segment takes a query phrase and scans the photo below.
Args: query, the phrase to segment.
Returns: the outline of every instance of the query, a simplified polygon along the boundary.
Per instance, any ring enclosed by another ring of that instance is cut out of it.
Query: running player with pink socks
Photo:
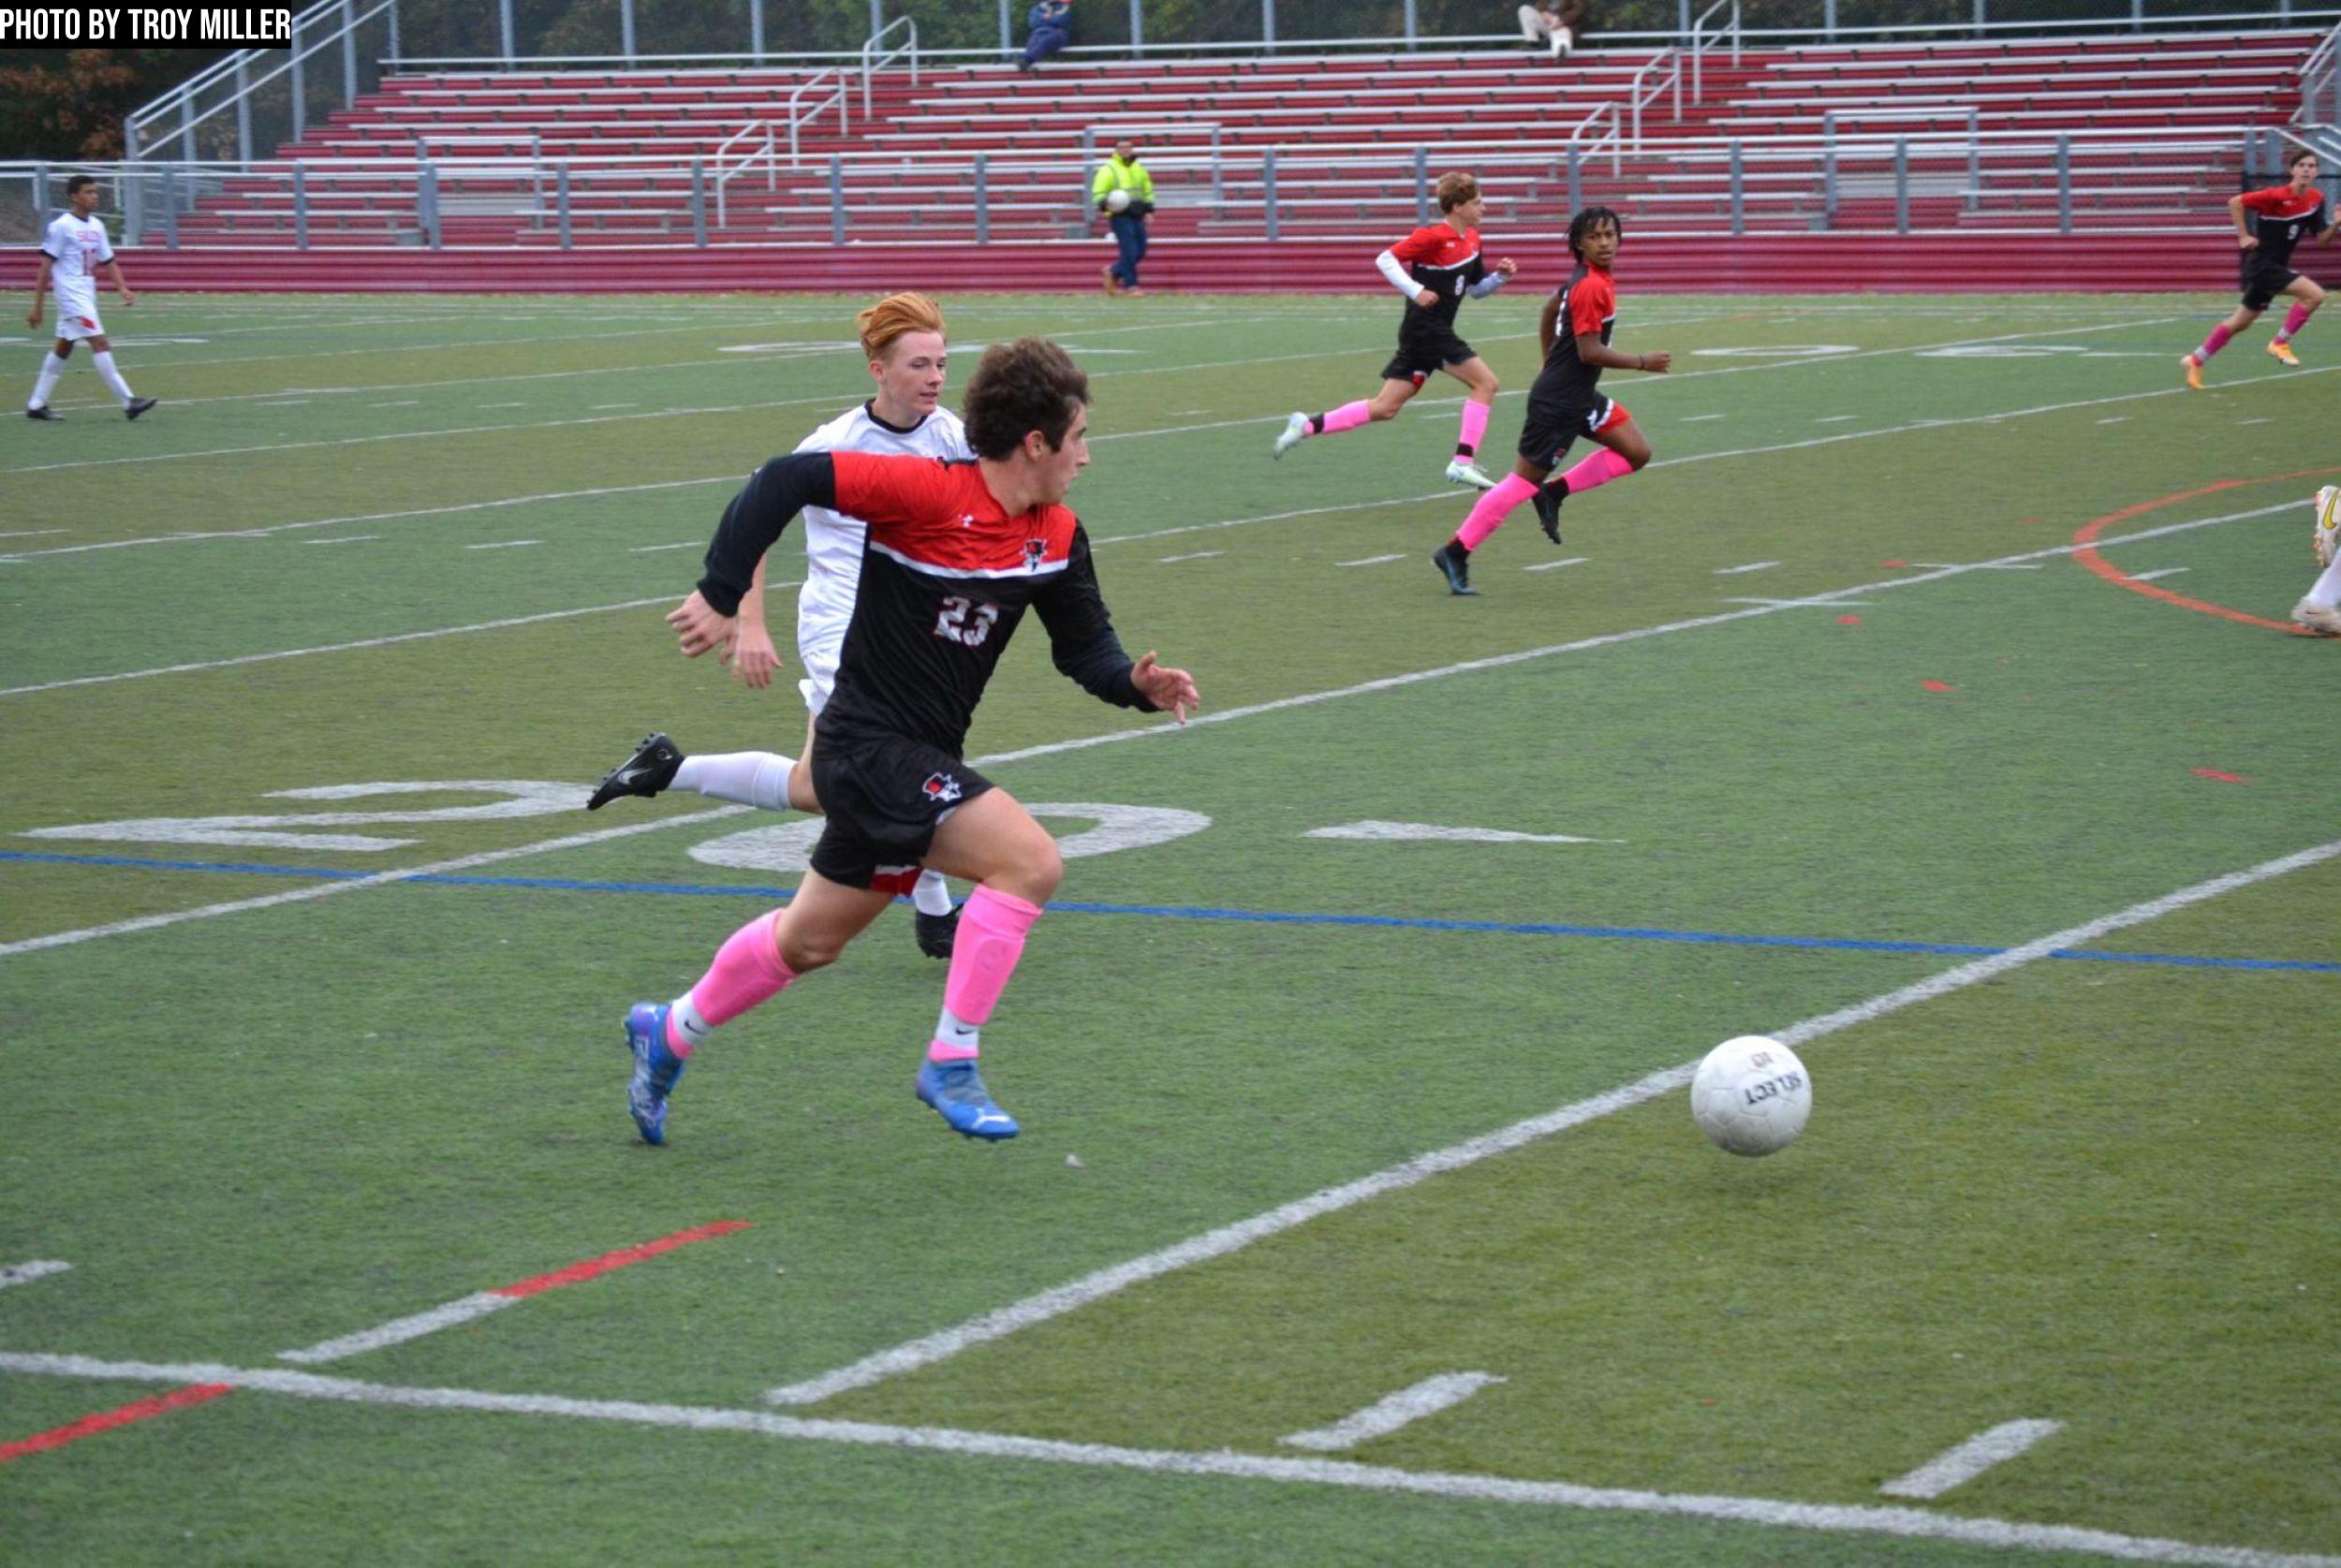
[[[1397,351],[1383,372],[1383,385],[1371,400],[1360,400],[1315,416],[1293,412],[1274,445],[1273,455],[1279,460],[1303,441],[1392,418],[1419,392],[1433,372],[1445,372],[1466,386],[1456,451],[1444,471],[1448,481],[1485,491],[1496,482],[1478,467],[1476,459],[1499,386],[1494,372],[1453,330],[1462,297],[1483,298],[1502,287],[1517,270],[1509,257],[1487,269],[1477,227],[1484,212],[1485,201],[1473,174],[1453,171],[1440,177],[1436,191],[1443,221],[1419,228],[1377,257],[1377,268],[1408,301],[1402,320]]]
[[[1560,543],[1559,514],[1563,500],[1642,469],[1651,460],[1651,447],[1626,408],[1597,390],[1602,370],[1614,367],[1664,374],[1671,363],[1667,351],[1630,355],[1610,346],[1617,311],[1611,268],[1623,233],[1616,212],[1597,205],[1576,213],[1568,238],[1579,264],[1569,280],[1546,301],[1539,326],[1545,364],[1531,389],[1513,471],[1479,499],[1456,535],[1431,556],[1453,594],[1476,594],[1469,582],[1469,556],[1523,501],[1534,501],[1544,531],[1553,543]],[[1554,488],[1545,482],[1580,434],[1588,436],[1601,447],[1568,469]]]
[[[2206,362],[2281,296],[2292,299],[2286,319],[2266,348],[2268,353],[2289,368],[2301,362],[2289,344],[2325,300],[2324,289],[2314,280],[2289,268],[2291,253],[2301,239],[2315,235],[2319,245],[2332,242],[2341,225],[2331,221],[2327,203],[2316,186],[2320,163],[2316,154],[2303,149],[2289,159],[2287,183],[2232,196],[2227,203],[2242,252],[2240,306],[2216,328],[2201,346],[2181,359],[2187,387],[2204,390],[2201,374]]]
[[[992,1100],[978,1069],[979,1034],[1017,965],[1028,932],[1063,875],[1056,842],[1020,803],[964,761],[964,738],[994,667],[1028,608],[1041,617],[1056,667],[1105,702],[1185,718],[1200,698],[1188,674],[1124,652],[1099,593],[1085,533],[1062,500],[1087,459],[1088,379],[1056,344],[1031,338],[990,348],[968,384],[963,409],[975,462],[847,451],[804,451],[767,462],[727,507],[697,591],[668,617],[689,658],[729,645],[758,564],[801,509],[817,506],[866,520],[869,529],[850,621],[810,766],[827,822],[802,883],[785,909],[759,916],[725,941],[702,979],[671,1004],[637,1004],[626,1022],[634,1065],[628,1107],[645,1142],[663,1144],[668,1100],[688,1060],[714,1031],[829,963],[927,868],[979,884],[961,910],[941,1014],[913,1089],[955,1132],[990,1141],[1016,1136],[1019,1124]]]

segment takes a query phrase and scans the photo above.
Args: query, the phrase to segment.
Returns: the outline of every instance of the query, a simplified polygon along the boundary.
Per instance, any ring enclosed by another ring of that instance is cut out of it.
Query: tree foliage
[[[107,160],[123,155],[123,117],[228,51],[216,49],[83,49],[10,51],[0,65],[0,158]]]

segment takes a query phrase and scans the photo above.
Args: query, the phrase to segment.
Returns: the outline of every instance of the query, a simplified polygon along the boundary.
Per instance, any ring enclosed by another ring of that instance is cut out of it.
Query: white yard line
[[[1097,1302],[1140,1283],[1221,1257],[1317,1219],[1486,1160],[1685,1088],[1700,1064],[1695,1058],[1631,1083],[1410,1160],[1090,1274],[810,1379],[773,1388],[765,1397],[773,1404],[811,1404],[949,1359],[967,1350]],[[2078,946],[2209,899],[2341,856],[2340,839],[2128,907],[1841,1009],[1769,1032],[1791,1048],[1992,979],[2067,948]]]
[[[449,873],[533,855],[592,844],[687,824],[708,822],[741,814],[754,808],[732,805],[677,816],[562,837],[361,877],[310,886],[271,895],[147,916],[0,945],[0,958],[71,945],[103,937],[163,928],[227,914],[312,901],[424,876]]]
[[[33,1260],[19,1264],[0,1267],[0,1290],[69,1270],[73,1266],[66,1262],[44,1260]]]
[[[640,547],[630,547],[628,553],[662,552],[678,550],[701,549],[705,547],[705,540],[689,540],[672,543]]]
[[[529,547],[539,545],[544,541],[535,539],[518,539],[505,541],[476,543],[464,546],[465,550],[496,550]]]
[[[2190,568],[2184,566],[2172,566],[2150,571],[2128,574],[2131,581],[2149,581],[2188,572]]]
[[[1226,552],[1222,550],[1203,550],[1170,557],[1160,558],[1157,564],[1175,564],[1190,561],[1214,558],[1223,556]]]
[[[1926,1500],[1936,1498],[1996,1465],[2016,1457],[2062,1429],[2062,1423],[2045,1418],[2007,1422],[1979,1434],[1907,1474],[1883,1484],[1878,1489],[1882,1495]]]
[[[303,1364],[318,1364],[400,1343],[479,1318],[517,1304],[521,1297],[481,1291],[424,1312],[306,1347],[279,1353],[279,1359]]]
[[[1553,570],[1587,563],[1592,558],[1579,557],[1573,557],[1550,561],[1523,567],[1524,571],[1538,572]]]
[[[1461,1403],[1487,1385],[1506,1382],[1504,1378],[1478,1370],[1437,1375],[1398,1391],[1331,1426],[1291,1433],[1277,1440],[1283,1444],[1327,1452],[1348,1449]]]
[[[1402,553],[1388,553],[1352,560],[1333,563],[1338,567],[1358,567],[1382,564],[1406,559]]]
[[[1770,569],[1782,564],[1777,561],[1760,561],[1722,568],[1715,569],[1714,575],[1739,575]]]
[[[2340,1558],[2197,1544],[2083,1528],[1949,1515],[1915,1508],[1812,1503],[1715,1494],[1676,1493],[1373,1466],[1337,1459],[1249,1455],[1229,1451],[1156,1450],[935,1428],[811,1419],[759,1411],[380,1384],[274,1368],[249,1369],[222,1364],[117,1361],[66,1355],[0,1351],[0,1371],[106,1382],[217,1384],[299,1399],[426,1411],[461,1411],[630,1425],[660,1429],[752,1434],[783,1439],[1192,1477],[1204,1476],[1578,1510],[1710,1520],[1826,1533],[1943,1541],[2004,1548],[2085,1552],[2134,1561],[2198,1564],[2212,1568],[2341,1568]]]
[[[331,546],[358,542],[376,541],[385,536],[378,535],[360,535],[300,541],[308,546]]]

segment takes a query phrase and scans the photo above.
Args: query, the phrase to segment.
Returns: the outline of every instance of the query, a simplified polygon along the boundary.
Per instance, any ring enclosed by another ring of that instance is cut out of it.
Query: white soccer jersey
[[[59,215],[46,229],[42,249],[52,261],[52,287],[61,323],[82,317],[94,323],[96,316],[96,271],[98,267],[115,259],[102,223],[95,219],[82,219],[68,212]]]
[[[805,678],[798,682],[809,710],[817,716],[828,700],[855,603],[867,532],[867,522],[828,508],[809,506],[802,510],[808,571],[799,593],[798,649]],[[961,418],[942,407],[912,429],[903,431],[877,421],[867,402],[814,431],[796,451],[844,451],[914,455],[953,461],[972,459]]]

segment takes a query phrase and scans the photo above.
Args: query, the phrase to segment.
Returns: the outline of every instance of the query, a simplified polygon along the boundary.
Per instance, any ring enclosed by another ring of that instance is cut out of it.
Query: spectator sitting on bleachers
[[[1036,0],[1027,16],[1028,37],[1024,51],[1018,64],[1019,71],[1031,71],[1041,59],[1064,49],[1070,41],[1071,0]]]
[[[1540,0],[1535,4],[1522,4],[1516,12],[1524,39],[1533,52],[1548,42],[1553,60],[1558,61],[1568,55],[1583,35],[1587,25],[1588,0]]]

